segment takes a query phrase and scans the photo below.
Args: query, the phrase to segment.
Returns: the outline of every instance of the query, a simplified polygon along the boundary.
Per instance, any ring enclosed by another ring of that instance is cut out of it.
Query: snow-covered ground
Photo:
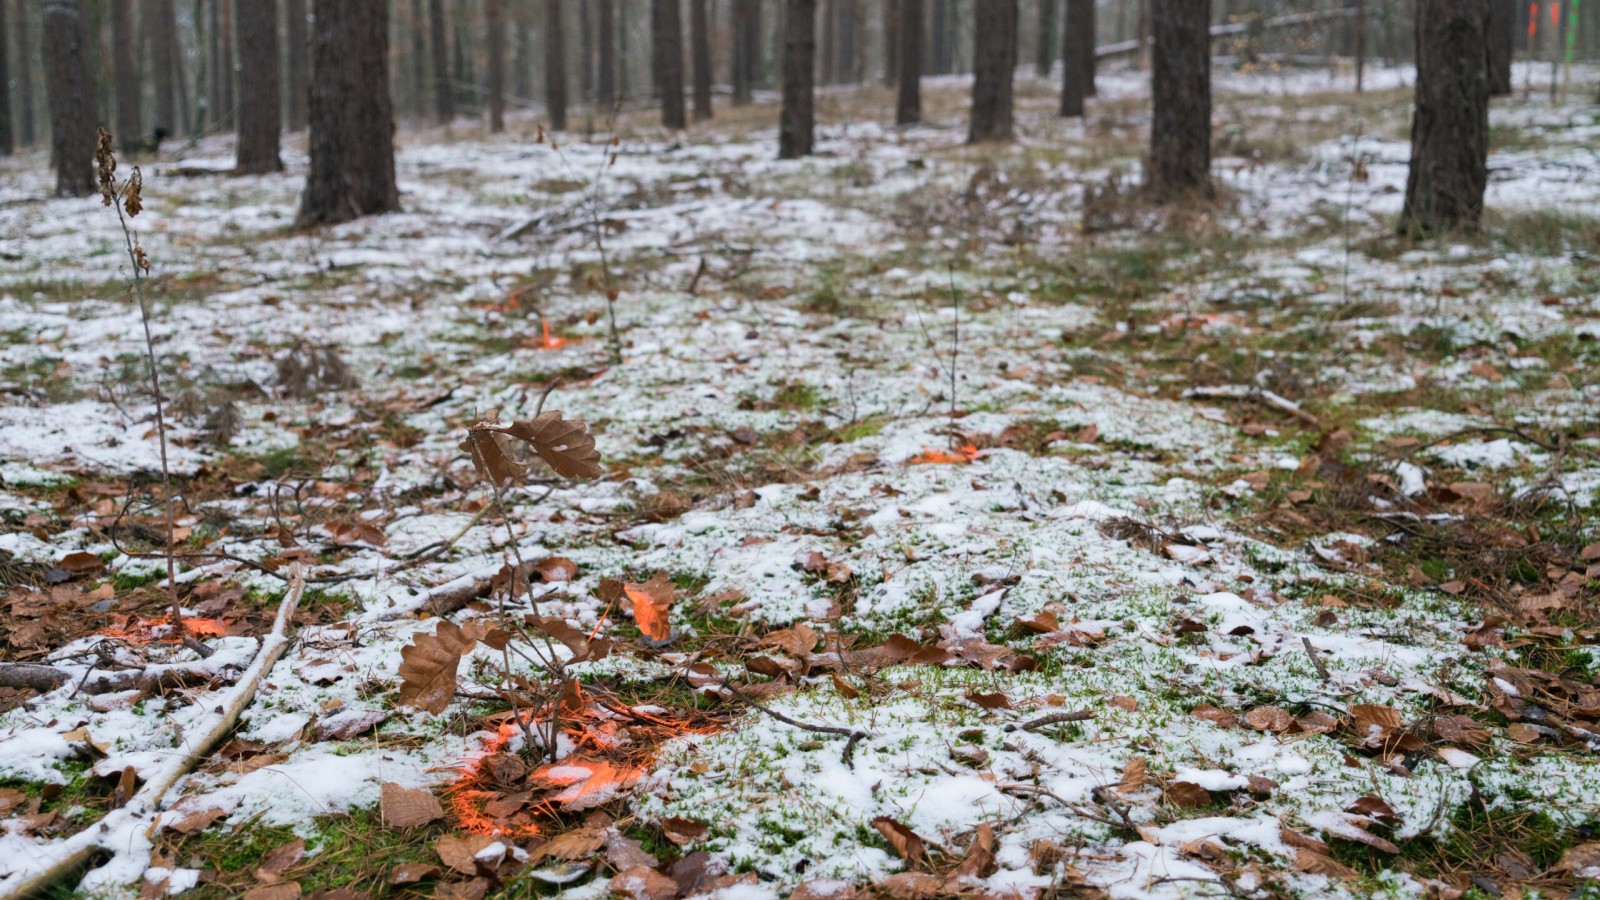
[[[494,138],[402,131],[397,161],[404,212],[308,233],[289,230],[306,159],[291,140],[280,177],[193,174],[229,160],[229,142],[213,138],[144,168],[146,210],[132,224],[154,265],[155,342],[175,404],[171,468],[195,485],[180,522],[192,547],[253,560],[305,559],[317,576],[339,575],[244,715],[235,739],[252,748],[187,777],[165,823],[218,809],[216,829],[293,825],[316,848],[329,817],[376,805],[382,784],[435,787],[497,737],[480,726],[503,656],[481,644],[460,667],[481,696],[439,717],[395,708],[402,647],[439,624],[419,611],[431,588],[523,558],[569,557],[578,577],[538,588],[537,613],[620,638],[613,656],[575,669],[596,682],[719,690],[697,665],[737,679],[760,654],[787,672],[768,703],[789,718],[865,732],[854,749],[728,703],[729,727],[667,743],[614,815],[644,829],[683,818],[706,825],[681,850],[704,850],[755,882],[722,889],[731,898],[879,883],[913,897],[965,889],[1026,896],[1076,883],[1119,897],[1236,896],[1420,896],[1425,885],[1382,847],[1449,839],[1457,809],[1536,802],[1571,830],[1600,816],[1588,714],[1566,710],[1522,731],[1503,714],[1528,662],[1514,646],[1476,639],[1500,627],[1449,572],[1397,582],[1362,532],[1273,540],[1339,455],[1374,466],[1398,448],[1439,440],[1369,483],[1380,513],[1470,481],[1594,503],[1600,271],[1592,246],[1562,245],[1600,201],[1600,113],[1534,96],[1496,105],[1488,237],[1412,247],[1389,236],[1405,189],[1406,73],[1377,71],[1360,101],[1321,75],[1233,74],[1217,79],[1221,104],[1250,111],[1243,142],[1314,133],[1298,153],[1218,159],[1219,206],[1173,223],[1128,195],[1112,200],[1124,229],[1084,230],[1085,197],[1137,163],[1138,146],[1107,160],[1097,134],[1141,122],[1142,79],[1127,73],[1102,78],[1104,113],[1077,124],[1050,118],[1048,97],[1025,103],[1018,146],[972,151],[954,118],[903,132],[873,123],[824,124],[815,158],[775,162],[775,130],[666,137],[628,119],[616,139],[536,144],[531,119]],[[44,857],[96,810],[38,822],[40,786],[154,767],[211,713],[216,681],[163,693],[74,691],[79,678],[155,655],[188,666],[189,650],[101,643],[113,614],[160,610],[162,564],[121,554],[107,535],[130,481],[160,471],[140,321],[116,217],[96,200],[44,200],[51,178],[39,154],[0,162],[0,470],[1,560],[50,566],[84,550],[107,562],[60,585],[7,589],[7,657],[58,666],[73,679],[0,715],[0,876]],[[511,489],[509,526],[487,516],[439,560],[409,566],[403,558],[468,526],[490,496],[458,444],[473,421],[529,418],[554,379],[547,407],[589,422],[608,472],[599,480]],[[209,664],[220,674],[252,657],[283,581],[228,561],[184,565],[191,612],[231,623]],[[679,581],[671,644],[642,644],[600,586],[661,571]],[[332,346],[359,386],[289,397],[278,362]],[[150,838],[135,830],[96,888],[139,876],[175,891],[200,877],[182,855],[149,877]],[[1294,397],[1307,416],[1183,393],[1237,383]],[[878,667],[851,655],[897,634],[933,651],[923,664]],[[926,841],[930,875],[884,880],[907,867],[884,816]],[[818,639],[788,654],[755,646],[765,632],[805,623]],[[993,829],[993,863],[959,873],[983,825]],[[601,864],[565,896],[621,890]],[[1093,718],[1022,729],[1040,715],[1078,710]],[[609,284],[623,361],[611,361]],[[927,452],[964,445],[956,463],[927,462]],[[1554,450],[1525,432],[1577,434]],[[1359,844],[1378,861],[1345,876]],[[453,620],[504,614],[478,602]],[[213,437],[221,408],[233,419],[223,444]],[[132,517],[160,534],[144,504]],[[1593,602],[1587,585],[1560,602]]]

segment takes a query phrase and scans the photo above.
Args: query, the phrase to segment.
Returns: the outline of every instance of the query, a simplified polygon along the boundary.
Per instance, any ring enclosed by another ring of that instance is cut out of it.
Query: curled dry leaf
[[[487,634],[489,628],[481,623],[469,623],[465,626],[457,626],[447,621],[441,621],[434,635],[416,634],[411,643],[402,649],[402,662],[398,671],[402,679],[399,703],[437,714],[444,710],[455,693],[457,672],[462,656]]]
[[[778,650],[791,657],[798,659],[802,658],[816,646],[818,635],[814,629],[803,622],[794,626],[769,633],[758,642],[757,648]]]
[[[977,878],[986,878],[996,870],[995,855],[997,847],[997,840],[992,826],[986,822],[978,825],[974,839],[958,871],[961,876]]]
[[[1273,706],[1263,706],[1251,710],[1243,716],[1244,723],[1255,730],[1273,733],[1281,733],[1288,732],[1297,725],[1293,716],[1283,709]]]
[[[281,881],[284,872],[291,868],[305,856],[306,844],[305,839],[297,839],[269,851],[255,870],[254,874],[258,881],[269,884]]]
[[[599,850],[606,843],[605,829],[594,827],[580,827],[556,836],[538,847],[531,855],[531,861],[536,862],[551,858],[568,861],[573,861],[587,858]]]
[[[1144,788],[1147,781],[1147,759],[1142,756],[1134,756],[1125,764],[1120,781],[1116,786],[1116,790],[1124,795],[1136,793]]]
[[[658,823],[665,837],[675,845],[682,846],[702,838],[707,834],[709,828],[706,824],[682,817],[668,817],[661,819]]]
[[[1222,728],[1235,728],[1239,723],[1239,718],[1234,714],[1210,704],[1200,704],[1191,711],[1190,715],[1201,720],[1208,721]]]
[[[383,826],[391,828],[411,828],[427,824],[443,817],[444,812],[437,798],[429,790],[406,788],[398,784],[385,782],[381,787],[380,802],[380,815]]]
[[[531,627],[548,635],[570,650],[573,655],[569,661],[573,663],[599,660],[609,655],[611,644],[608,638],[597,638],[591,641],[587,634],[556,617],[539,617],[529,615],[523,620]]]
[[[633,614],[640,631],[645,637],[658,642],[664,642],[670,637],[671,627],[668,617],[670,607],[675,598],[675,590],[666,573],[659,571],[644,584],[626,583],[621,587],[632,605]]]
[[[1168,784],[1165,793],[1166,799],[1173,804],[1187,808],[1202,808],[1211,804],[1212,800],[1209,792],[1203,786],[1187,781],[1174,781]]]
[[[570,581],[577,576],[578,568],[575,562],[565,557],[550,557],[532,565],[533,574],[542,582],[553,583]]]
[[[969,692],[964,696],[967,700],[986,710],[1012,709],[1010,701],[1003,692],[996,691],[989,693]]]
[[[913,866],[923,865],[927,861],[925,841],[904,825],[887,816],[878,816],[871,821],[872,827],[884,836],[896,854]]]
[[[479,861],[476,854],[498,841],[494,837],[487,835],[445,835],[440,837],[435,846],[435,850],[443,863],[453,870],[463,875],[473,876],[478,873]],[[493,869],[499,860],[494,860],[486,867]]]
[[[508,425],[484,422],[470,427],[460,447],[470,455],[479,473],[497,487],[504,487],[526,475],[528,466],[512,459],[508,451],[508,441],[513,439],[527,444],[546,463],[560,475],[567,478],[594,478],[600,476],[599,456],[587,424],[580,420],[565,420],[559,411],[543,412],[533,420],[517,420]]]

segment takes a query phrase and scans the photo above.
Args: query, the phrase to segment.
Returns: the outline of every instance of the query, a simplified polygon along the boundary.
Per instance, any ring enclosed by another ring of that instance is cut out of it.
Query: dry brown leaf
[[[838,693],[846,699],[855,699],[860,696],[861,691],[848,683],[837,673],[831,673],[831,677],[835,688]]]
[[[631,602],[634,616],[641,633],[646,637],[657,642],[664,642],[670,637],[671,629],[669,618],[670,608],[675,599],[676,591],[665,572],[659,571],[644,584],[626,583],[622,586],[625,594]]]
[[[1232,728],[1237,726],[1239,721],[1238,717],[1232,713],[1209,704],[1200,704],[1191,711],[1190,715],[1201,720],[1208,721],[1222,728]]]
[[[820,879],[800,883],[789,895],[788,900],[855,900],[857,893],[855,886],[849,882],[829,879]]]
[[[505,438],[512,438],[528,444],[540,458],[560,475],[567,478],[592,478],[600,476],[599,455],[587,425],[581,420],[566,420],[559,411],[547,411],[532,420],[513,421],[509,426],[492,423],[481,423],[472,427],[461,447],[471,455],[480,472],[498,486],[505,486],[526,473],[527,467],[512,460],[506,452]]]
[[[243,893],[242,896],[243,900],[298,900],[302,895],[302,890],[298,882],[283,882],[285,883],[270,884],[257,887]]]
[[[1305,835],[1286,826],[1280,826],[1280,840],[1286,845],[1302,849],[1307,849],[1322,855],[1327,855],[1331,853],[1331,849],[1325,842]]]
[[[658,857],[644,850],[640,841],[625,836],[611,828],[604,834],[605,862],[614,870],[620,872],[639,867],[654,868],[658,863]]]
[[[876,885],[877,891],[894,900],[928,900],[944,895],[944,885],[941,879],[936,876],[922,872],[901,872],[884,878]]]
[[[435,846],[435,851],[446,866],[461,874],[471,876],[477,874],[479,864],[475,857],[478,852],[496,842],[496,838],[486,835],[444,835],[439,838]]]
[[[541,581],[549,583],[565,582],[570,581],[577,576],[578,568],[575,562],[565,557],[550,557],[532,565],[533,572]]]
[[[391,872],[387,883],[392,886],[401,886],[435,878],[441,874],[442,870],[437,866],[425,863],[411,862],[398,864]]]
[[[672,900],[678,895],[679,889],[677,883],[672,879],[651,867],[640,865],[622,872],[612,878],[609,885],[610,895],[628,900]]]
[[[1554,868],[1559,871],[1568,872],[1573,878],[1592,879],[1600,877],[1600,843],[1591,841],[1578,844],[1568,848]]]
[[[1166,799],[1173,804],[1187,808],[1202,808],[1211,804],[1212,800],[1209,792],[1201,786],[1192,782],[1184,781],[1173,781],[1167,785],[1165,793]]]
[[[707,834],[709,828],[706,824],[690,819],[682,817],[668,817],[661,819],[658,823],[662,830],[665,837],[675,845],[682,846],[698,840]]]
[[[391,828],[411,828],[427,824],[443,817],[444,812],[437,798],[429,790],[406,788],[398,784],[385,782],[381,785],[380,802],[380,816],[383,826]]]
[[[1255,730],[1273,733],[1285,733],[1296,726],[1296,722],[1293,716],[1283,709],[1273,706],[1262,706],[1249,711],[1241,718],[1246,724]]]
[[[967,700],[986,710],[1011,709],[1012,705],[1004,693],[999,691],[989,693],[969,692],[964,696]]]
[[[1349,812],[1368,817],[1384,824],[1392,826],[1400,824],[1403,820],[1386,801],[1375,795],[1365,795],[1352,802],[1346,809]]]
[[[447,621],[441,621],[434,635],[416,634],[411,644],[401,649],[402,661],[398,671],[402,679],[399,700],[401,704],[425,710],[435,714],[441,713],[453,697],[457,686],[456,677],[461,658],[489,631],[485,624],[473,622],[461,627]]]
[[[306,842],[302,839],[297,839],[274,849],[268,853],[253,872],[257,880],[264,883],[274,883],[282,880],[283,873],[295,865],[305,856]]]
[[[1135,793],[1143,789],[1147,781],[1147,759],[1142,756],[1134,756],[1128,760],[1122,772],[1122,776],[1115,789],[1124,795]]]
[[[1324,854],[1310,849],[1301,848],[1296,851],[1294,867],[1301,872],[1343,879],[1354,879],[1358,874],[1352,869]]]
[[[314,736],[316,741],[347,740],[367,732],[389,719],[389,712],[383,710],[357,709],[342,711],[318,721],[315,727]]]
[[[980,823],[977,828],[973,841],[958,871],[959,875],[972,878],[986,878],[996,870],[995,856],[997,841],[993,828],[989,823]]]
[[[872,827],[884,836],[896,854],[913,866],[920,866],[927,862],[925,841],[902,824],[887,816],[878,816],[871,821]]]
[[[551,858],[569,861],[574,861],[587,858],[596,852],[606,843],[605,829],[585,826],[577,828],[558,835],[538,847],[532,854],[533,861]]]
[[[167,829],[191,836],[198,834],[226,815],[225,811],[219,808],[211,808],[191,813],[178,820],[167,825]]]
[[[778,650],[789,656],[800,660],[816,646],[818,635],[815,629],[804,623],[800,623],[794,626],[770,633],[762,638],[757,644],[757,648]]]
[[[1059,630],[1060,624],[1057,616],[1053,612],[1043,610],[1030,617],[1017,619],[1018,625],[1030,631],[1041,633],[1051,633]]]
[[[602,659],[609,655],[612,643],[606,638],[590,639],[588,634],[556,617],[539,617],[530,615],[525,617],[526,624],[548,635],[569,649],[573,655],[569,662],[582,662]]]

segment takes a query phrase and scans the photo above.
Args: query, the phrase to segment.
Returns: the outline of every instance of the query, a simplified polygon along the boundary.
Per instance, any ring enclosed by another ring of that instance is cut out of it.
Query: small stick
[[[785,724],[814,733],[840,735],[848,738],[842,759],[847,766],[853,770],[853,754],[856,744],[869,735],[864,731],[837,726],[809,724],[792,718],[769,708],[742,693],[724,678],[720,685],[729,691],[731,695],[743,703]]]
[[[1324,662],[1317,654],[1308,636],[1302,636],[1302,643],[1307,654],[1310,658],[1322,681],[1327,682],[1331,681],[1331,676]]]
[[[1098,714],[1094,711],[1085,709],[1073,711],[1048,714],[1020,724],[1009,724],[1004,727],[1004,731],[1011,732],[1019,730],[1026,731],[1032,731],[1055,724],[1088,720],[1096,718]]]

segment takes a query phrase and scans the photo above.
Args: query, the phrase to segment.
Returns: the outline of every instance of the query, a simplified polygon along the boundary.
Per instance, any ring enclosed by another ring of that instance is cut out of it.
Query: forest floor
[[[1409,152],[1406,72],[1373,72],[1365,95],[1324,73],[1218,74],[1215,204],[1152,209],[1135,188],[1149,105],[1138,75],[1109,73],[1085,123],[1056,120],[1050,84],[1022,80],[1016,145],[967,148],[961,79],[928,82],[929,125],[900,131],[878,124],[893,98],[879,88],[824,90],[817,156],[777,163],[771,99],[668,138],[643,110],[554,146],[518,117],[506,135],[402,129],[397,160],[404,212],[307,233],[290,228],[307,161],[292,138],[282,176],[230,178],[231,141],[212,138],[143,165],[145,211],[130,223],[152,261],[153,328],[168,407],[185,645],[169,636],[159,450],[138,307],[115,214],[95,200],[53,200],[43,153],[0,162],[0,659],[65,672],[59,687],[0,688],[0,873],[10,884],[73,845],[100,849],[81,894],[208,897],[823,896],[1564,896],[1600,873],[1600,545],[1592,514],[1600,479],[1600,108],[1523,95],[1495,101],[1488,219],[1482,234],[1420,245],[1394,236]],[[541,404],[591,428],[604,473],[573,482],[546,470],[496,493],[460,446],[476,421],[531,419]],[[153,810],[137,791],[201,743],[266,639],[297,562],[308,575],[286,653],[244,705],[241,722]]]

